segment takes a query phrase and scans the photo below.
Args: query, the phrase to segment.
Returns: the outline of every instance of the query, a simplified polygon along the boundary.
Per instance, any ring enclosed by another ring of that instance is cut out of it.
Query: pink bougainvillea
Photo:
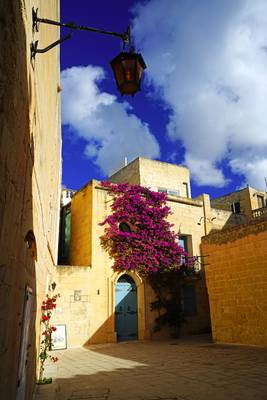
[[[100,237],[103,248],[107,250],[110,256],[114,261],[113,268],[116,270],[129,270],[136,271],[143,275],[148,275],[152,273],[159,272],[175,271],[183,273],[187,267],[185,260],[187,255],[179,244],[178,239],[178,235],[172,229],[172,224],[166,219],[171,213],[170,209],[166,204],[167,196],[163,193],[155,192],[143,187],[136,185],[131,185],[126,183],[120,184],[113,184],[109,182],[102,182],[102,186],[110,190],[114,197],[111,207],[112,213],[100,224],[105,226],[104,234]],[[120,230],[120,225],[122,222],[127,223],[130,228],[129,232]]]

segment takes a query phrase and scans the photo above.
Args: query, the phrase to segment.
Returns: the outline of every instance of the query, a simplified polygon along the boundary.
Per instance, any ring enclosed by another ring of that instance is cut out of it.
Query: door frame
[[[111,294],[112,292],[112,298],[111,305],[112,303],[113,317],[114,315],[113,321],[114,333],[116,337],[117,342],[117,337],[115,329],[115,291],[116,285],[119,279],[123,275],[127,275],[132,278],[136,285],[137,291],[137,304],[138,326],[138,340],[142,340],[146,339],[145,312],[145,287],[143,278],[139,274],[128,271],[121,272],[114,272],[111,278],[112,289]]]
[[[120,276],[115,286],[115,328],[117,335],[117,341],[138,340],[138,300],[137,287],[134,280],[127,274],[125,274]],[[117,316],[116,308],[121,305],[122,312],[120,316]],[[127,311],[129,308],[134,310],[134,314],[131,316],[127,316]],[[120,340],[118,338],[118,332],[117,328],[119,328],[121,336]],[[135,336],[133,337],[127,336],[130,334]],[[131,300],[128,299],[128,295],[129,296]]]

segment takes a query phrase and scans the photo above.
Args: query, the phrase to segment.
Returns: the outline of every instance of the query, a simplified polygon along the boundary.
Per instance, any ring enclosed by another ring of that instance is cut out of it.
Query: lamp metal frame
[[[70,30],[69,34],[52,43],[48,46],[42,49],[38,49],[38,41],[33,42],[31,45],[31,57],[34,59],[37,53],[45,53],[53,48],[58,45],[71,38],[73,30],[81,30],[112,36],[119,38],[123,41],[124,49],[127,44],[131,53],[134,49],[131,45],[131,36],[130,25],[124,33],[120,33],[113,31],[109,31],[92,27],[85,26],[81,25],[77,25],[73,23],[64,23],[44,18],[40,18],[38,15],[38,7],[35,11],[34,7],[32,10],[32,27],[34,32],[39,32],[39,24],[42,23],[60,27],[69,28]]]

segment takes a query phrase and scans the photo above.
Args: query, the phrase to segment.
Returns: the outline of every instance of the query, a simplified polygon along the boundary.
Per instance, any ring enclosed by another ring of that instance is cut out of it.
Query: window
[[[187,285],[182,288],[182,306],[184,313],[185,316],[192,316],[197,314],[197,307],[196,290],[194,285]]]
[[[237,214],[241,213],[240,202],[233,202],[231,206],[232,212]]]
[[[71,210],[69,206],[70,205],[63,207],[61,210],[60,226],[59,247],[59,255],[58,253],[59,260],[59,264],[64,265],[64,264],[69,262],[69,251],[71,232]]]
[[[182,236],[179,236],[179,244],[184,250],[184,251],[188,253],[188,237],[184,235],[180,235]]]
[[[183,185],[185,196],[189,198],[189,192],[188,183],[187,182],[183,182]]]
[[[167,194],[174,196],[179,196],[179,191],[175,189],[159,188],[158,187],[158,192],[164,193]]]
[[[130,233],[131,233],[131,229],[129,225],[125,222],[121,222],[119,225],[119,230],[123,232]]]
[[[192,236],[190,235],[180,235],[179,238],[179,244],[188,255],[189,257],[191,253],[192,255]],[[182,256],[181,259],[181,265],[183,265],[185,261],[185,256]]]
[[[175,196],[179,196],[179,191],[174,189],[167,189],[167,193],[170,195]]]
[[[158,192],[165,193],[167,194],[167,188],[158,188]]]
[[[264,197],[260,195],[257,195],[258,208],[263,208],[264,206]]]

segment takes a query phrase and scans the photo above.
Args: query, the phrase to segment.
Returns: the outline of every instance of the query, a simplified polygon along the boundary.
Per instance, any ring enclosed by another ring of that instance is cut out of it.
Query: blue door
[[[122,275],[119,279],[116,285],[115,292],[115,329],[117,333],[117,337],[118,341],[134,340],[138,339],[138,332],[137,299],[137,288],[132,278],[127,275]]]

